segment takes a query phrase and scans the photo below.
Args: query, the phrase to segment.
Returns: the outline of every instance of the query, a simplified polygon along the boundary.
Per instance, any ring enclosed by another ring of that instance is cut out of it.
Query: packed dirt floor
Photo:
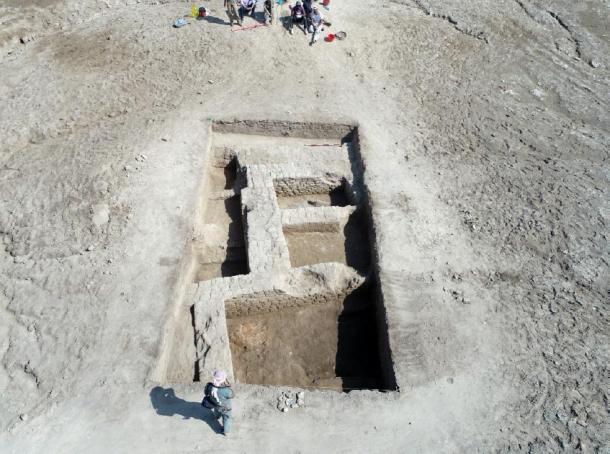
[[[609,195],[610,105],[610,5],[607,0],[381,0],[377,2],[331,0],[330,31],[346,31],[346,40],[311,45],[300,31],[290,36],[282,25],[231,32],[220,0],[209,0],[209,18],[175,30],[173,20],[190,12],[191,2],[135,0],[4,0],[0,8],[0,453],[386,452],[610,452]],[[382,285],[394,323],[390,328],[399,392],[306,390],[306,406],[283,414],[275,407],[281,388],[235,384],[234,431],[226,440],[200,406],[202,384],[170,384],[156,381],[154,372],[192,227],[210,121],[222,118],[356,123],[367,137],[365,178],[372,198]]]

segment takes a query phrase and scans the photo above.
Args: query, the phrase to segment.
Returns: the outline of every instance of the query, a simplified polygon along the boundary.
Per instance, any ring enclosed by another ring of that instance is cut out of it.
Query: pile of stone
[[[279,411],[286,413],[291,409],[295,409],[300,407],[304,407],[304,391],[298,392],[283,392],[278,398],[277,407]]]

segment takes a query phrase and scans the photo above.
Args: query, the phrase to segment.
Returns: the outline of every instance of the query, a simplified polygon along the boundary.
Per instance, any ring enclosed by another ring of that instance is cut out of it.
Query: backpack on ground
[[[214,386],[212,383],[207,383],[204,389],[204,397],[202,401],[201,405],[209,409],[220,408],[222,407],[221,403],[216,396],[212,394]]]

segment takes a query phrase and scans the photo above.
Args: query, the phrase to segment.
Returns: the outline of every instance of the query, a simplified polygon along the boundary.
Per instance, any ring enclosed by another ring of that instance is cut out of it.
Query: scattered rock
[[[30,42],[35,40],[35,36],[34,34],[30,34],[28,35],[24,35],[19,38],[19,42],[22,44],[26,44]]]
[[[104,225],[109,222],[109,213],[110,215],[109,206],[104,203],[102,204],[98,204],[94,205],[91,209],[92,221],[95,225],[99,227]]]
[[[42,142],[47,139],[47,135],[44,131],[38,130],[34,130],[31,134],[30,139],[29,137],[29,142],[33,144],[38,144]]]
[[[28,419],[28,415],[25,413],[24,413],[19,416],[22,421],[27,421]]]
[[[88,252],[94,251],[95,250],[95,246],[93,245],[89,245],[85,250]]]
[[[557,409],[556,415],[557,419],[564,424],[565,424],[568,422],[569,418],[567,414],[564,409],[559,409],[558,411]]]
[[[599,68],[601,65],[599,61],[597,59],[593,58],[592,58],[589,63],[590,66],[594,68]]]
[[[285,413],[291,408],[294,409],[304,406],[304,393],[305,392],[301,391],[297,393],[285,392],[280,395],[277,400],[277,409]]]
[[[107,193],[109,189],[109,183],[100,179],[93,184],[93,189],[98,193]]]

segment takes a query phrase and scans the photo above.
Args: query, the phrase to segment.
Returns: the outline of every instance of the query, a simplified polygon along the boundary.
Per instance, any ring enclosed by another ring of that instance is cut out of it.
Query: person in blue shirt
[[[320,12],[318,8],[314,6],[311,15],[309,16],[310,26],[309,30],[312,34],[312,38],[309,45],[313,45],[317,41],[320,34],[323,29],[324,21],[323,17]]]
[[[231,400],[235,396],[227,379],[227,373],[221,370],[215,370],[212,377],[212,381],[206,384],[204,392],[205,395],[202,404],[204,407],[209,409],[217,420],[222,419],[223,435],[228,436],[230,432],[232,423],[232,409]]]

